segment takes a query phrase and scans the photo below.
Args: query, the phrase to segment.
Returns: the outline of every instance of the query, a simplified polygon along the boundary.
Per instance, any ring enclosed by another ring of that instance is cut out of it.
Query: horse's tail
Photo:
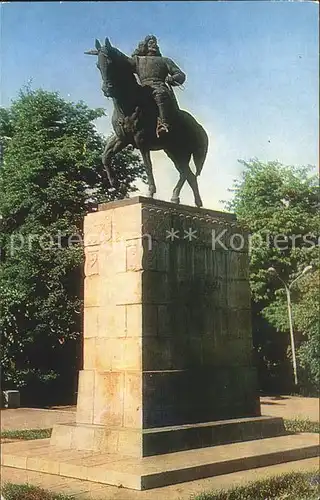
[[[192,153],[194,162],[196,169],[196,175],[199,176],[201,172],[207,155],[208,147],[208,136],[206,132],[200,124],[197,124],[197,128],[196,132],[194,136],[195,137],[195,141]]]

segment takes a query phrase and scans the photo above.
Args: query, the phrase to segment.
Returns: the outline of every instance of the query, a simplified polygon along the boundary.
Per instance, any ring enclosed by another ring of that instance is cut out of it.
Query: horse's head
[[[97,38],[95,41],[95,46],[97,50],[98,56],[97,66],[100,71],[103,82],[103,90],[104,94],[108,97],[113,97],[115,84],[114,69],[113,52],[113,48],[108,38],[106,38],[103,46]]]
[[[98,57],[97,67],[99,68],[103,82],[103,86],[102,88],[104,93],[107,97],[118,98],[122,93],[123,88],[125,88],[130,78],[131,75],[134,79],[132,69],[128,61],[127,57],[114,47],[111,44],[108,38],[106,38],[103,46],[96,38],[95,45]]]
[[[97,38],[95,41],[95,45],[98,55],[98,59],[102,56],[105,58],[106,62],[111,63],[112,57],[112,52],[114,51],[114,47],[111,45],[110,41],[106,36],[104,45],[101,45],[100,41]]]

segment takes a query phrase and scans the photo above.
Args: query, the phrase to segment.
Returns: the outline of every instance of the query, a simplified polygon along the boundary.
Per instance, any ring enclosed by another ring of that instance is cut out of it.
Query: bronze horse
[[[169,132],[157,138],[156,130],[158,111],[149,89],[140,85],[137,81],[127,56],[111,45],[107,37],[103,46],[97,39],[95,44],[96,50],[87,53],[95,53],[98,57],[97,67],[100,71],[103,83],[102,88],[106,96],[113,98],[114,110],[112,117],[112,123],[115,134],[108,141],[102,156],[103,164],[111,186],[113,186],[113,175],[111,165],[112,157],[129,145],[140,150],[147,175],[148,185],[148,196],[153,197],[156,191],[151,162],[150,151],[163,150],[172,161],[180,174],[179,180],[173,191],[171,202],[180,203],[180,192],[186,180],[192,189],[196,206],[201,207],[202,203],[198,187],[197,178],[200,174],[207,154],[208,144],[208,136],[202,126],[187,111],[179,110],[173,120]],[[189,164],[192,156],[196,169],[196,175],[191,171]]]

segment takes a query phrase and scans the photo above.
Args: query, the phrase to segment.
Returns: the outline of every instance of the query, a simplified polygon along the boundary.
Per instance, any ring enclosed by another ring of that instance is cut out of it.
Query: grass
[[[192,500],[319,500],[319,492],[320,478],[319,473],[314,472],[312,473],[289,473],[250,483],[247,485],[210,493],[204,493],[192,497]]]
[[[15,484],[7,483],[2,486],[1,492],[5,500],[74,500],[74,496],[70,496],[61,494],[55,494],[41,488],[32,486],[27,484]]]
[[[320,422],[313,422],[307,419],[284,419],[284,423],[286,431],[291,432],[301,432],[316,433],[320,433]]]
[[[2,431],[1,434],[1,439],[13,439],[28,440],[43,439],[50,438],[51,436],[52,429],[51,428],[49,429],[38,429],[16,430],[12,430]]]

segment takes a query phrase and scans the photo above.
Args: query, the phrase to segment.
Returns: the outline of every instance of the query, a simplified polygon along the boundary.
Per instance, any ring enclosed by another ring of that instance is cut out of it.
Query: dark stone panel
[[[282,418],[267,417],[262,418],[240,419],[234,419],[226,421],[211,422],[206,425],[198,424],[190,426],[179,426],[161,429],[157,428],[143,431],[143,456],[147,456],[170,453],[184,450],[215,446],[239,442],[248,441],[270,437],[280,436],[285,434],[284,424]]]
[[[255,416],[260,415],[260,408],[254,371],[249,367],[199,367],[201,368],[177,371],[151,372],[143,374],[143,426],[146,428],[197,423],[225,419]]]

